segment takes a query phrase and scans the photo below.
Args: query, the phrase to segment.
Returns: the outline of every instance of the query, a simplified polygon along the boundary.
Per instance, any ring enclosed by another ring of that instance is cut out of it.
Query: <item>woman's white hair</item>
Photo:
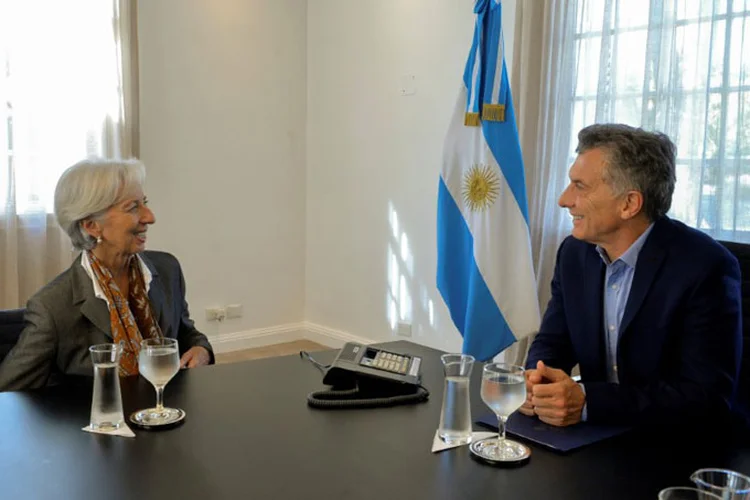
[[[142,188],[145,180],[145,166],[137,159],[121,160],[110,160],[98,158],[90,158],[73,165],[64,172],[57,183],[54,198],[54,209],[58,223],[69,236],[75,249],[93,249],[96,245],[96,239],[87,233],[82,224],[87,219],[97,220],[103,216],[107,209],[121,201],[136,187]]]

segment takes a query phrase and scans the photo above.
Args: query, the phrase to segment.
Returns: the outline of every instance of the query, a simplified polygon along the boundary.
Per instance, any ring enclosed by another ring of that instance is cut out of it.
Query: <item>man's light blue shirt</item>
[[[653,227],[653,222],[644,232],[619,258],[611,262],[604,249],[599,246],[595,247],[606,266],[604,285],[603,323],[605,335],[605,356],[607,375],[607,381],[611,383],[619,383],[617,363],[617,347],[620,334],[620,327],[624,312],[630,292],[635,271],[638,256]],[[582,420],[587,420],[587,409],[585,404],[582,415]],[[585,394],[585,385],[581,384],[583,389]]]

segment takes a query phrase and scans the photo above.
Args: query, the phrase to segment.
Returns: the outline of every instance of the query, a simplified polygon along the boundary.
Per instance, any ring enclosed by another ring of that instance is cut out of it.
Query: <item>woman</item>
[[[196,330],[188,315],[184,280],[178,260],[168,253],[145,251],[147,228],[156,221],[143,193],[145,167],[136,160],[121,161],[85,160],[64,171],[55,190],[55,212],[58,222],[71,238],[74,247],[83,251],[71,267],[45,286],[28,301],[25,317],[26,326],[16,345],[0,365],[0,391],[35,388],[59,382],[66,375],[93,375],[93,369],[88,349],[92,345],[102,343],[122,343],[123,351],[119,367],[121,376],[137,375],[140,340],[146,338],[164,336],[177,338],[181,352],[181,365],[188,368],[213,363],[213,352],[206,336]]]

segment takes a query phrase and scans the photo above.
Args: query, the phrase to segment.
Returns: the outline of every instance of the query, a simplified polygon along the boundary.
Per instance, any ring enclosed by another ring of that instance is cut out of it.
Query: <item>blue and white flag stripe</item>
[[[490,39],[487,48],[487,57],[488,61],[494,61],[493,65],[487,68],[488,71],[486,81],[494,83],[485,87],[484,98],[484,103],[497,104],[506,104],[508,84],[507,83],[507,73],[505,67],[502,29],[500,16],[490,16],[488,20],[490,24],[488,30]],[[505,78],[505,85],[503,80]]]
[[[475,11],[482,22],[478,22],[474,43],[445,143],[443,166],[438,193],[438,261],[437,284],[453,320],[464,339],[463,351],[483,360],[490,359],[516,341],[533,333],[538,329],[540,317],[531,254],[523,165],[503,54],[501,28],[501,6],[497,0],[476,0]],[[481,105],[504,105],[504,121],[481,120],[481,126],[465,126],[466,112],[482,112]],[[483,100],[478,111],[468,107],[470,93],[477,88]]]
[[[464,84],[468,90],[466,110],[467,113],[479,113],[480,95],[480,82],[482,34],[480,19],[479,15],[475,25],[475,32],[472,46],[464,74]]]

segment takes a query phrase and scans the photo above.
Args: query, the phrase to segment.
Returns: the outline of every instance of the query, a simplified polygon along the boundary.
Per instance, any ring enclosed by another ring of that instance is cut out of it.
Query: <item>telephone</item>
[[[341,349],[331,365],[321,368],[324,372],[323,383],[333,387],[329,390],[313,392],[308,397],[308,403],[311,407],[331,409],[336,408],[359,408],[389,406],[427,401],[430,393],[422,386],[420,369],[422,361],[421,357],[397,353],[348,341]]]

